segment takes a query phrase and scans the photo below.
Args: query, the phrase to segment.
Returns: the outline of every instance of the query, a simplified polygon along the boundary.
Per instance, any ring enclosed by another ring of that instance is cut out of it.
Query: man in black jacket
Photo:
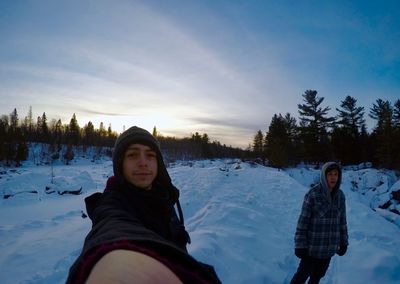
[[[119,136],[114,147],[113,160],[114,177],[109,178],[104,193],[95,193],[85,199],[88,214],[92,222],[92,229],[87,236],[81,254],[70,269],[67,283],[131,283],[220,283],[213,267],[197,261],[187,253],[186,244],[190,242],[190,238],[184,227],[183,216],[179,201],[179,192],[172,183],[163,160],[158,142],[148,131],[135,126],[130,128]],[[177,216],[174,205],[177,205],[179,216]]]

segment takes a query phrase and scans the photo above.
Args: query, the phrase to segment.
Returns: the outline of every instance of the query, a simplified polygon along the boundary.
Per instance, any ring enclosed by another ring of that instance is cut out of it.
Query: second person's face
[[[124,154],[122,167],[124,176],[127,181],[137,187],[143,189],[147,190],[151,189],[152,184],[157,175],[158,171],[157,157],[157,153],[148,146],[140,144],[131,144],[127,149]]]
[[[328,186],[330,190],[332,190],[338,182],[339,174],[338,170],[334,169],[334,170],[329,171],[326,176]]]

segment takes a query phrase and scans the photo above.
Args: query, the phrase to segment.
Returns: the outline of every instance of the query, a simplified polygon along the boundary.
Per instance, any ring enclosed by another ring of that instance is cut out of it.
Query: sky
[[[8,115],[16,108],[21,119],[27,115],[30,105],[35,118],[45,112],[48,119],[59,119],[68,124],[74,112],[81,127],[91,120],[97,129],[101,121],[118,132],[133,125],[137,125],[151,131],[155,125],[160,133],[167,136],[186,137],[195,132],[207,133],[211,139],[236,147],[247,147],[259,129],[266,133],[273,114],[289,112],[298,119],[298,104],[303,103],[302,93],[310,89],[317,90],[320,97],[326,98],[322,105],[331,107],[330,115],[334,116],[341,102],[349,95],[357,99],[357,105],[364,107],[369,132],[375,125],[368,117],[369,110],[378,98],[394,103],[400,96],[400,6],[398,1],[144,1],[118,0],[76,1],[17,0],[0,2],[0,115]]]
[[[188,252],[198,260],[213,265],[222,283],[288,284],[300,261],[294,254],[294,235],[304,196],[310,185],[319,179],[319,170],[304,168],[293,168],[282,170],[228,160],[204,160],[171,164],[168,170],[174,183],[180,191],[180,201],[185,219],[185,226],[191,236],[191,243],[188,247]],[[91,220],[81,217],[85,211],[84,198],[104,189],[107,177],[112,174],[112,163],[109,157],[99,155],[95,149],[88,149],[83,159],[83,151],[77,151],[73,163],[65,165],[57,159],[53,166],[53,184],[49,165],[37,166],[32,157],[17,169],[0,168],[0,278],[2,284],[52,284],[65,283],[69,269],[81,251],[85,237],[91,228]],[[379,209],[376,200],[383,204],[390,200],[390,193],[399,190],[400,182],[393,171],[354,168],[344,170],[341,188],[346,196],[346,205],[349,241],[347,253],[343,257],[333,256],[326,276],[322,279],[321,284],[368,284],[373,283],[398,284],[400,280],[400,215],[388,211],[395,208]],[[56,194],[67,190],[75,190],[82,187],[82,195]],[[392,198],[392,204],[400,211],[400,205]],[[7,199],[1,198],[4,194],[13,195]],[[96,155],[96,164],[90,161]],[[47,186],[50,190],[44,191]]]

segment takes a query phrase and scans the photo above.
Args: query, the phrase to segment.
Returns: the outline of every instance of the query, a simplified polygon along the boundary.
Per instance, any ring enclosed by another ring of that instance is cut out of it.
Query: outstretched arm
[[[182,284],[178,277],[167,267],[157,260],[139,252],[124,250],[114,250],[102,257],[93,268],[85,284],[96,284],[100,283],[104,284],[113,283],[141,283],[146,284],[155,283],[178,284]]]

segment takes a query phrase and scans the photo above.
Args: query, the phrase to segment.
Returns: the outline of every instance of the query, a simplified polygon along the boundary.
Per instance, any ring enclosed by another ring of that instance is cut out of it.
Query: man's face
[[[330,171],[329,171],[326,176],[328,186],[331,191],[335,186],[337,183],[339,177],[339,173],[337,169],[335,169]]]
[[[127,181],[137,187],[147,190],[151,189],[152,183],[157,175],[158,168],[157,159],[157,153],[148,146],[140,144],[131,144],[125,152],[123,159],[122,167],[124,176]]]

